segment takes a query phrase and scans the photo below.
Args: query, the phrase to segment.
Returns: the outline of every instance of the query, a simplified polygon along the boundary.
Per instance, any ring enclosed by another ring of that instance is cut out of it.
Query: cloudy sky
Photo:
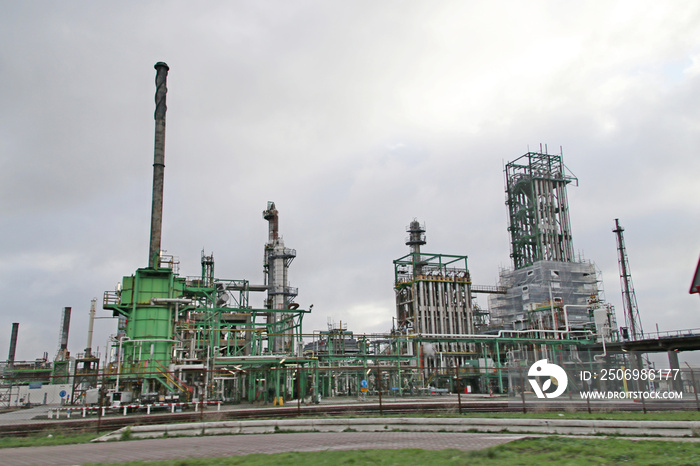
[[[12,322],[20,322],[18,360],[56,354],[62,307],[74,308],[69,348],[74,354],[85,349],[89,302],[147,263],[153,154],[154,64],[162,60],[169,64],[163,248],[180,259],[182,276],[199,275],[201,250],[215,254],[217,277],[261,283],[267,225],[261,214],[270,199],[277,204],[285,243],[298,251],[290,272],[302,308],[315,307],[305,321],[305,332],[326,328],[329,319],[357,331],[388,331],[394,311],[392,260],[407,253],[405,228],[414,217],[425,223],[430,252],[467,255],[474,284],[496,285],[499,269],[510,266],[503,174],[503,164],[545,144],[551,154],[563,150],[566,165],[581,182],[568,190],[575,251],[598,265],[604,276],[605,295],[623,317],[613,219],[622,223],[642,321],[646,331],[700,328],[700,300],[687,292],[700,255],[700,157],[700,3],[693,1],[281,1],[1,2],[0,8],[0,358],[5,359]],[[96,321],[95,345],[102,347],[116,326],[113,319]]]

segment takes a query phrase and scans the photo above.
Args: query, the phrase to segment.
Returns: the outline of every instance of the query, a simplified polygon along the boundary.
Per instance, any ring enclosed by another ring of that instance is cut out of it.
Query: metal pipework
[[[13,323],[12,328],[10,344],[9,353],[7,363],[8,366],[12,366],[14,363],[16,351],[18,332],[19,323]]]
[[[167,108],[166,103],[168,65],[163,62],[157,62],[154,67],[157,71],[155,80],[156,86],[155,102],[156,106],[154,115],[155,121],[155,131],[153,177],[153,186],[150,243],[149,254],[149,268],[157,268],[159,259],[161,244],[162,216],[164,171],[165,118]]]

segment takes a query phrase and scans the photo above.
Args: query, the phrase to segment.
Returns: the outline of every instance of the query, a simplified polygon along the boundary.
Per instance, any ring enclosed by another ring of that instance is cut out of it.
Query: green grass
[[[0,437],[0,448],[27,447],[50,446],[72,444],[88,443],[93,439],[98,437],[99,435],[95,433],[78,433],[62,434],[55,432],[47,432],[38,434],[34,434],[24,437]]]
[[[393,450],[362,450],[348,451],[294,452],[268,455],[258,454],[218,458],[122,463],[126,465],[172,466],[187,465],[199,466],[218,465],[276,465],[280,464],[329,465],[457,465],[469,464],[490,465],[541,465],[546,464],[569,465],[600,465],[605,464],[654,465],[662,464],[693,465],[700,463],[700,444],[687,442],[639,441],[616,439],[576,439],[555,437],[521,440],[478,451],[443,450],[433,451],[415,449]]]

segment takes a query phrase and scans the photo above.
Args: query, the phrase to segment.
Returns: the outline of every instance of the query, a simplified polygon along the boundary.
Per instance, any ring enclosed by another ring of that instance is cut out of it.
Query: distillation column
[[[269,222],[269,233],[268,242],[265,246],[264,268],[267,293],[266,308],[273,310],[288,310],[297,294],[297,290],[288,286],[288,267],[296,256],[296,251],[285,247],[283,239],[279,235],[279,214],[273,202],[268,202],[267,208],[263,213],[263,218]],[[292,324],[288,320],[290,316],[282,312],[268,312],[268,323],[271,334],[267,349],[273,353],[285,352],[289,353],[293,351],[293,333]]]

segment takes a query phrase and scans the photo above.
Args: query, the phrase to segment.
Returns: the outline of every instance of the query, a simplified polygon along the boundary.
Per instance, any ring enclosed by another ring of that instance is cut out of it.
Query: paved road
[[[520,435],[445,433],[382,432],[376,433],[346,432],[342,433],[314,433],[260,434],[160,439],[27,448],[10,448],[0,450],[0,465],[72,465],[92,462],[99,463],[115,463],[139,460],[157,460],[230,456],[257,453],[276,453],[292,451],[308,451],[416,448],[434,450],[453,448],[463,450],[476,450],[526,437]]]

